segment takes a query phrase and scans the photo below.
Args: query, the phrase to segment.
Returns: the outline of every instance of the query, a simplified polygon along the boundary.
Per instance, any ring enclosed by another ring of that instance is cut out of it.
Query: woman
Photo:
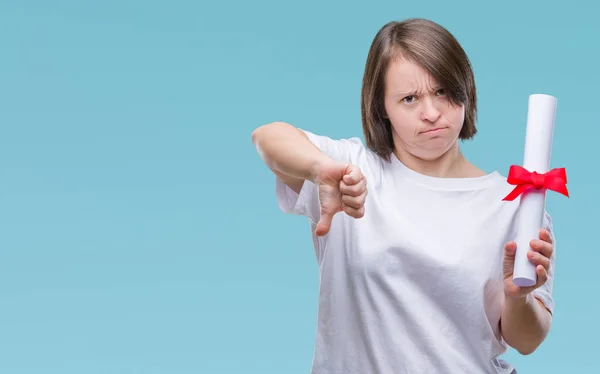
[[[528,257],[536,265],[538,284],[528,288],[520,288],[511,281],[515,250],[515,223],[518,201],[502,201],[512,188],[498,172],[486,173],[465,158],[457,140],[471,139],[476,133],[476,88],[468,57],[453,36],[438,24],[421,18],[386,24],[375,36],[367,58],[361,98],[363,128],[366,146],[357,138],[335,140],[278,122],[261,126],[252,133],[252,140],[265,163],[276,174],[277,198],[282,211],[307,216],[313,228],[313,240],[320,270],[318,325],[312,374],[459,373],[512,373],[514,368],[498,358],[510,345],[524,355],[533,352],[544,340],[550,327],[553,309],[552,286],[554,267],[553,235],[550,217],[546,212],[538,240],[532,240]]]

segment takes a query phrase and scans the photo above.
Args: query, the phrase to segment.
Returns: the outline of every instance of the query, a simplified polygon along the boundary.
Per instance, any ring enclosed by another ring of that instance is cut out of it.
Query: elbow
[[[539,347],[542,343],[544,339],[543,335],[532,336],[522,335],[516,336],[512,335],[510,336],[504,336],[504,341],[512,348],[517,351],[520,355],[527,356],[533,354]]]
[[[538,345],[530,345],[532,346],[519,347],[515,349],[522,355],[525,356],[533,354],[537,349],[540,346]]]
[[[251,140],[253,145],[257,146],[260,136],[263,131],[265,126],[267,126],[268,125],[263,125],[259,127],[254,129],[251,134]]]
[[[269,168],[272,168],[272,163],[271,159],[273,150],[269,145],[275,144],[278,142],[277,138],[277,134],[282,126],[290,126],[281,122],[274,122],[262,125],[254,129],[251,134],[251,141],[256,151]]]
[[[518,353],[524,356],[530,355],[534,353],[541,345],[545,338],[541,337],[537,339],[525,342],[525,341],[521,342],[521,344],[516,344],[512,346]]]
[[[253,130],[251,134],[251,139],[252,143],[256,146],[264,133],[275,127],[284,126],[289,126],[288,124],[281,122],[274,122],[266,124],[265,124],[258,127]]]

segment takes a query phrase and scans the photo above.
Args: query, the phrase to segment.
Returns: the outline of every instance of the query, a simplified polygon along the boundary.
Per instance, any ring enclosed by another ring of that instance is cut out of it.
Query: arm
[[[260,127],[254,130],[252,134],[252,141],[261,157],[267,166],[291,188],[298,194],[305,180],[315,181],[318,167],[322,163],[330,160],[328,156],[319,150],[308,138],[305,133],[291,125],[280,122],[274,122]]]
[[[504,340],[521,354],[525,355],[533,353],[545,339],[549,332],[552,321],[552,315],[542,302],[537,299],[531,294],[527,294],[527,296],[520,298],[506,298],[501,317],[501,329]]]
[[[542,343],[548,335],[551,326],[553,305],[550,295],[554,269],[554,244],[549,215],[547,215],[545,229],[541,229],[539,233],[539,239],[531,240],[529,244],[530,249],[527,256],[535,266],[537,278],[537,283],[529,287],[519,287],[512,282],[514,262],[516,251],[516,242],[512,241],[506,244],[503,268],[504,276],[504,303],[501,315],[501,331],[505,341],[523,355],[532,354]]]

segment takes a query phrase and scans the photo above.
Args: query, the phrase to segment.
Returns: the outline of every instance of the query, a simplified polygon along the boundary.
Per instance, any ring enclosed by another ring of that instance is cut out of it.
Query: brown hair
[[[413,18],[398,22],[389,22],[378,31],[370,47],[364,72],[361,96],[361,113],[363,130],[367,147],[384,159],[390,161],[390,154],[394,151],[391,124],[386,117],[384,102],[385,78],[390,62],[400,57],[410,60],[424,68],[444,89],[451,103],[465,106],[465,119],[458,138],[463,140],[472,138],[476,133],[477,103],[474,77],[470,62],[463,48],[449,31],[435,22],[418,18]]]

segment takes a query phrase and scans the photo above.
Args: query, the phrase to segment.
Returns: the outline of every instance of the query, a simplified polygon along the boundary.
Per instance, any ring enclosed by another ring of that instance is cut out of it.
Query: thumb
[[[317,225],[316,230],[315,232],[317,236],[322,236],[328,233],[329,232],[333,217],[334,216],[328,213],[321,212],[320,219]]]
[[[504,259],[503,263],[504,273],[505,277],[508,277],[512,275],[515,261],[516,250],[517,246],[515,241],[510,241],[505,245],[504,252]]]
[[[505,257],[509,260],[512,260],[514,263],[514,259],[516,254],[516,247],[517,249],[516,243],[515,241],[511,241],[506,244],[504,249],[505,253]]]

